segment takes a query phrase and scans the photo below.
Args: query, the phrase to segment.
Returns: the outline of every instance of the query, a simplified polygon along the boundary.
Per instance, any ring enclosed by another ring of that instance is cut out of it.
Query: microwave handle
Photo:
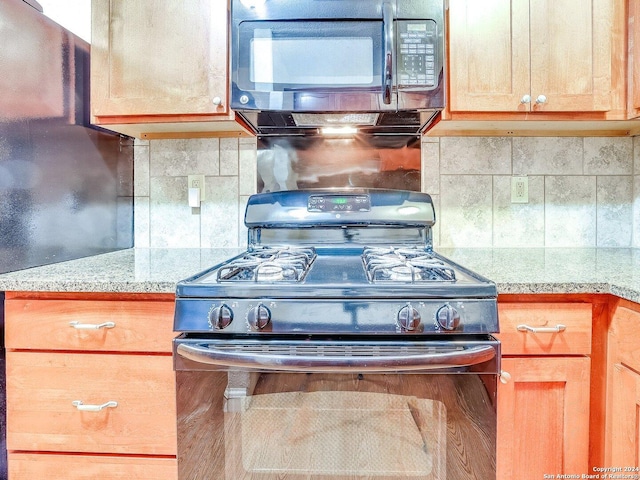
[[[392,2],[384,2],[382,6],[383,22],[383,31],[384,35],[383,42],[384,57],[383,62],[382,91],[382,99],[384,104],[390,104],[391,100],[393,80],[394,39],[394,11]]]

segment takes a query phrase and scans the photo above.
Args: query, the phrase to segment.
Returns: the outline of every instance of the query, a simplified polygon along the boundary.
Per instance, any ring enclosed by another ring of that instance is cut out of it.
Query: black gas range
[[[240,350],[245,350],[256,341],[262,349],[266,341],[311,337],[319,341],[382,339],[407,341],[428,340],[449,344],[491,341],[494,356],[497,349],[491,334],[498,332],[497,293],[494,283],[433,251],[431,229],[435,222],[434,206],[429,194],[392,190],[355,189],[286,191],[258,194],[249,198],[244,221],[248,228],[248,247],[245,252],[179,283],[177,287],[174,330],[184,333],[179,355],[201,357],[195,346],[200,338],[242,339]]]
[[[496,480],[496,404],[501,346],[492,334],[498,332],[497,295],[495,284],[438,254],[432,249],[432,228],[436,219],[430,195],[408,191],[360,190],[286,191],[253,195],[249,200],[244,217],[248,230],[248,250],[177,284],[175,317],[174,364],[176,375],[178,434],[178,464],[180,480],[208,478],[276,480],[280,478],[330,480],[382,478],[392,480]]]

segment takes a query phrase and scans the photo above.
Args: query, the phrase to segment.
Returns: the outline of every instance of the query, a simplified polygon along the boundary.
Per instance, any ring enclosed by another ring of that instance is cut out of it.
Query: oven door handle
[[[393,372],[430,370],[472,366],[492,360],[496,355],[496,349],[491,345],[483,345],[452,351],[406,354],[401,353],[376,356],[363,355],[357,356],[331,354],[327,355],[284,354],[278,353],[244,351],[240,350],[219,348],[204,344],[197,345],[180,343],[176,350],[181,357],[199,363],[224,367],[274,371],[303,372]]]

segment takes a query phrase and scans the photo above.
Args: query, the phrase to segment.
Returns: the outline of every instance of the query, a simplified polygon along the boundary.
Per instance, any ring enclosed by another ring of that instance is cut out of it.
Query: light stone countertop
[[[457,249],[436,249],[438,253],[494,281],[500,293],[610,293],[640,304],[640,249],[600,248],[539,248],[535,249],[461,248]],[[241,249],[129,249],[0,275],[0,291],[91,292],[151,293],[174,293],[177,282],[215,265],[242,251]]]

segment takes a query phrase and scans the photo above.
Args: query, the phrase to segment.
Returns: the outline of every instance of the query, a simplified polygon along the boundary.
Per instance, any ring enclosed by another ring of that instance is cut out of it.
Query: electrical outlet
[[[511,203],[528,203],[528,176],[513,176],[511,179]]]
[[[200,202],[205,200],[205,175],[188,175],[188,188],[200,188]]]

